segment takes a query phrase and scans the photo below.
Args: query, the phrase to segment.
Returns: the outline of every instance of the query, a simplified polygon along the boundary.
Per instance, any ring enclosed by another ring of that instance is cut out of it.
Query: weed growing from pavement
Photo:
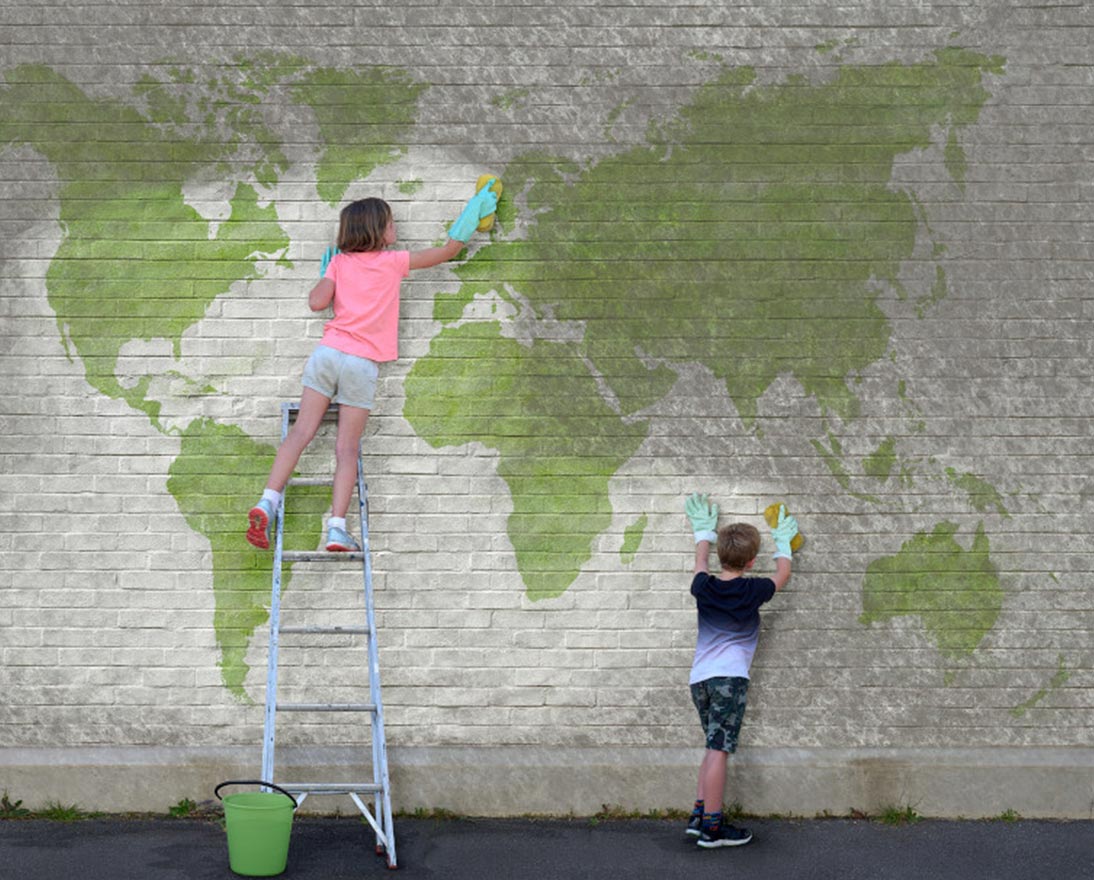
[[[911,805],[904,807],[891,806],[884,809],[880,817],[880,821],[885,825],[894,826],[909,824],[914,824],[920,821],[922,817],[920,816]]]
[[[175,805],[168,809],[169,815],[175,818],[186,818],[192,816],[198,808],[197,803],[188,798],[184,798]]]
[[[76,822],[89,818],[93,815],[83,810],[75,804],[66,805],[56,801],[49,801],[45,808],[35,814],[35,817],[58,822]]]
[[[13,803],[9,800],[9,796],[6,790],[0,798],[0,819],[25,818],[31,816],[31,811],[22,807],[22,801],[18,800]]]

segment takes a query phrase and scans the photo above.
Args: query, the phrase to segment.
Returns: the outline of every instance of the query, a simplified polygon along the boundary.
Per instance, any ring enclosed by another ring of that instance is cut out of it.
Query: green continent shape
[[[857,415],[858,401],[846,378],[884,355],[891,329],[877,302],[883,285],[899,288],[900,265],[912,256],[921,218],[912,197],[890,185],[895,156],[931,145],[934,129],[972,124],[989,95],[981,83],[985,71],[1001,71],[1002,60],[951,48],[922,63],[840,68],[833,81],[815,86],[798,79],[783,84],[758,86],[750,70],[728,70],[702,89],[671,125],[651,130],[650,145],[635,148],[583,170],[536,155],[517,160],[505,172],[507,192],[526,192],[528,213],[535,216],[525,239],[493,242],[460,270],[465,284],[453,296],[437,298],[436,318],[451,320],[476,293],[513,288],[539,313],[584,324],[586,355],[615,392],[625,412],[633,412],[663,396],[675,378],[667,369],[651,373],[642,357],[666,364],[700,361],[724,381],[746,426],[754,423],[758,399],[779,374],[790,373],[826,408],[846,419]]]
[[[136,110],[112,100],[95,100],[47,67],[24,66],[7,73],[8,88],[0,89],[0,145],[25,142],[52,162],[60,181],[59,203],[64,237],[46,275],[47,295],[63,336],[80,357],[89,384],[107,396],[120,399],[157,421],[160,405],[146,396],[151,377],[145,376],[131,387],[123,387],[115,372],[121,347],[132,340],[169,339],[178,355],[183,331],[202,318],[210,304],[234,282],[257,278],[256,258],[286,249],[290,242],[278,223],[274,206],[260,207],[254,187],[238,184],[231,205],[231,216],[210,235],[210,224],[183,200],[183,183],[197,171],[222,159],[235,147],[194,131],[188,139],[169,126],[153,124]]]
[[[918,533],[903,545],[897,554],[872,561],[867,568],[863,591],[863,611],[859,621],[866,625],[900,616],[918,616],[945,659],[953,661],[970,656],[994,625],[1002,607],[1003,593],[996,568],[990,558],[990,547],[982,522],[978,527],[972,546],[967,552],[955,540],[956,524],[942,521],[929,533]]]
[[[557,596],[566,590],[592,555],[594,538],[610,524],[612,514],[608,483],[619,467],[635,453],[647,435],[647,423],[627,423],[605,402],[576,345],[538,340],[529,347],[502,336],[496,321],[445,328],[432,342],[429,353],[415,362],[405,382],[407,402],[403,413],[416,432],[436,448],[478,442],[499,452],[498,473],[510,490],[513,506],[507,529],[529,597],[535,600]]]
[[[897,459],[895,449],[896,440],[892,437],[887,437],[872,454],[863,460],[863,469],[866,474],[883,483],[889,479]]]
[[[255,499],[250,488],[264,483],[276,451],[271,446],[256,443],[235,426],[226,426],[209,419],[194,420],[182,432],[179,454],[170,465],[167,486],[191,529],[208,539],[213,557],[214,625],[223,683],[234,695],[245,701],[244,681],[249,668],[244,660],[253,631],[267,621],[272,581],[272,552],[257,551],[245,541],[246,513]],[[295,487],[286,509],[284,533],[286,550],[314,550],[322,527],[322,515],[331,502],[328,487]],[[283,566],[282,591],[291,580],[291,564]]]
[[[312,108],[317,120],[322,146],[316,169],[318,194],[332,206],[342,199],[350,183],[366,176],[379,165],[392,161],[406,150],[402,145],[415,122],[418,98],[428,86],[413,81],[403,70],[376,67],[357,70],[326,68],[307,72],[294,87],[295,100]]]

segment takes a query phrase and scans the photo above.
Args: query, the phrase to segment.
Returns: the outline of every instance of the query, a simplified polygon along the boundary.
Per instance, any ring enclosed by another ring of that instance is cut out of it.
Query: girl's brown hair
[[[337,246],[341,252],[359,252],[378,251],[383,249],[386,231],[393,218],[390,206],[383,200],[378,198],[366,198],[351,203],[341,210]]]

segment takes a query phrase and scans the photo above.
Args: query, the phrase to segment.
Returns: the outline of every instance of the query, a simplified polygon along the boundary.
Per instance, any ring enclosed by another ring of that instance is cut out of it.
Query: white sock
[[[345,517],[334,517],[332,516],[328,518],[328,528],[339,528],[346,532],[346,521]]]
[[[267,488],[263,492],[262,498],[271,502],[275,509],[280,505],[283,497],[283,493]]]

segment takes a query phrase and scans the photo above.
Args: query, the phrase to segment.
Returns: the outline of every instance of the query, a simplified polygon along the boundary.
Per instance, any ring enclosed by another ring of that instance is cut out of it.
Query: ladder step
[[[299,413],[300,405],[300,401],[287,401],[282,404],[282,408],[293,414]],[[336,415],[339,411],[339,403],[332,402],[325,413],[325,417]]]
[[[289,479],[287,485],[292,486],[332,486],[332,477],[323,478],[319,477],[295,477]]]
[[[368,635],[368,627],[351,626],[283,626],[279,628],[279,633],[284,634],[320,634],[341,635],[345,634],[352,635]]]
[[[282,711],[305,711],[328,712],[376,712],[376,705],[372,703],[278,703],[275,708]]]
[[[321,562],[326,563],[355,561],[359,562],[363,560],[363,552],[306,551],[283,551],[282,556],[283,561],[292,562]]]
[[[279,787],[283,788],[292,793],[326,794],[375,793],[382,791],[382,786],[375,783],[278,783]]]

